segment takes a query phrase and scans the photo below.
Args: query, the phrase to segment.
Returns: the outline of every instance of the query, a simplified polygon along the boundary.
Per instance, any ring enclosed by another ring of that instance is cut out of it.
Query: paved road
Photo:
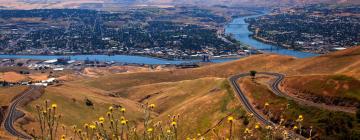
[[[244,105],[246,110],[254,115],[261,123],[265,125],[269,125],[273,126],[276,125],[272,122],[268,120],[263,116],[258,113],[251,104],[248,100],[247,98],[240,88],[241,87],[237,84],[237,80],[240,78],[245,77],[250,75],[247,73],[243,73],[245,74],[241,74],[230,77],[230,79],[229,79],[232,85],[239,96],[241,100]]]
[[[351,113],[355,114],[356,110],[352,108],[337,106],[328,105],[320,103],[315,103],[311,101],[290,96],[290,95],[283,92],[279,89],[280,85],[280,83],[284,80],[285,76],[285,75],[278,73],[262,72],[257,73],[260,74],[272,76],[277,78],[276,79],[271,85],[271,89],[275,95],[280,96],[286,98],[286,99],[295,101],[303,105],[305,105],[320,108],[333,111],[340,111],[344,112]]]
[[[264,124],[265,125],[269,125],[273,127],[273,128],[276,127],[276,124],[269,120],[265,117],[260,114],[250,103],[238,84],[237,81],[240,78],[245,77],[251,75],[248,73],[245,73],[241,74],[235,75],[229,78],[231,84],[240,98],[247,111],[253,114],[256,119],[260,121],[260,123]],[[271,89],[276,95],[284,97],[283,96],[285,95],[279,90],[278,86],[283,79],[284,79],[284,75],[278,73],[260,72],[256,74],[262,74],[269,75],[277,77],[277,78],[271,86]],[[305,139],[304,137],[297,134],[292,131],[290,131],[289,136],[295,138],[301,139]]]
[[[32,93],[32,92],[38,88],[39,87],[34,86],[30,86],[30,88],[24,92],[18,97],[10,104],[8,112],[6,118],[5,116],[4,126],[5,130],[12,135],[21,139],[31,139],[33,138],[28,135],[23,133],[15,129],[14,124],[17,118],[16,116],[17,110],[16,108],[19,103],[28,95]]]

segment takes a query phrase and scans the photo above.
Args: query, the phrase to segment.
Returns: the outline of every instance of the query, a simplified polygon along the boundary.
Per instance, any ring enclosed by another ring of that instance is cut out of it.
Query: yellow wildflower
[[[298,117],[298,121],[303,121],[303,115],[299,115]]]
[[[102,123],[106,120],[105,119],[104,117],[99,117],[99,122]]]
[[[299,128],[296,126],[293,127],[294,131],[295,130]]]
[[[178,124],[174,121],[170,123],[172,124],[171,125],[174,127]]]
[[[50,106],[54,109],[57,108],[57,104],[53,104]]]
[[[123,125],[126,125],[127,123],[127,121],[126,120],[122,120],[119,122]]]
[[[245,135],[246,134],[252,133],[251,132],[251,130],[247,128],[244,130]]]
[[[110,106],[109,109],[109,111],[113,111],[113,106]]]
[[[155,108],[157,106],[155,104],[151,104],[150,103],[149,108]]]
[[[227,119],[228,121],[232,123],[234,120],[235,119],[231,116],[230,115]]]
[[[152,132],[153,130],[153,128],[148,128],[147,130],[148,132]]]
[[[95,125],[91,125],[89,126],[91,129],[95,129],[97,127]]]
[[[260,127],[259,123],[255,124],[255,129],[259,129]]]
[[[119,109],[121,110],[120,111],[123,113],[125,113],[126,109],[123,107]]]

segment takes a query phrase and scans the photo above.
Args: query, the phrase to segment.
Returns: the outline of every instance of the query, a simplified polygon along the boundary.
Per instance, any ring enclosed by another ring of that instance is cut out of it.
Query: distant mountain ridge
[[[28,9],[51,8],[77,8],[84,4],[91,4],[95,3],[102,4],[108,4],[131,5],[199,5],[216,5],[239,6],[291,6],[309,4],[319,3],[340,4],[360,4],[360,0],[15,0],[11,1],[7,0],[0,0],[0,7],[10,9]]]
[[[214,5],[218,4],[223,5],[256,5],[263,6],[282,5],[301,5],[305,4],[324,3],[334,4],[351,3],[355,3],[360,4],[359,0],[147,0],[145,1],[149,3],[160,4],[187,4],[206,5]]]

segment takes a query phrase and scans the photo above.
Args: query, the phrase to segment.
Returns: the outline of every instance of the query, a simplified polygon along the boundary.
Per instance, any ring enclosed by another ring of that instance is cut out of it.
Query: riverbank
[[[225,30],[225,34],[231,35],[237,40],[241,42],[241,43],[261,51],[263,52],[280,54],[282,55],[286,55],[293,56],[299,58],[304,58],[311,57],[319,55],[317,54],[308,52],[304,52],[295,50],[290,50],[277,44],[277,43],[272,44],[270,43],[265,43],[256,39],[252,37],[254,33],[253,32],[249,30],[249,25],[245,20],[245,19],[250,18],[255,18],[263,15],[267,13],[266,12],[263,14],[255,15],[237,18],[236,18],[230,23],[226,26]]]
[[[173,60],[169,60],[153,57],[144,56],[132,55],[133,56],[127,55],[110,55],[112,56],[106,55],[0,55],[0,59],[23,59],[44,60],[49,60],[61,58],[69,58],[70,60],[83,61],[89,60],[90,61],[109,62],[113,61],[114,62],[128,64],[142,64],[155,65],[172,64],[191,63],[195,63],[202,62],[202,59],[193,59]],[[209,62],[218,63],[226,62],[238,59],[244,57],[242,56],[229,56],[225,57],[211,57]]]
[[[307,53],[323,54],[325,54],[318,51],[314,50],[310,50],[299,48],[294,48],[289,45],[279,43],[269,40],[266,39],[258,36],[256,35],[252,35],[251,37],[256,40],[261,42],[273,45],[279,46],[285,49],[299,51]]]

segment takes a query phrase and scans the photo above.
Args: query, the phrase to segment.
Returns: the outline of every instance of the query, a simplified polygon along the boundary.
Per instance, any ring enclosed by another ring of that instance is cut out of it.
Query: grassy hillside
[[[141,130],[144,114],[142,104],[153,103],[157,106],[154,111],[152,116],[154,124],[159,121],[165,122],[169,119],[167,115],[180,115],[179,126],[179,133],[182,139],[188,137],[196,137],[198,133],[203,134],[212,127],[221,128],[228,126],[225,120],[217,126],[217,123],[229,115],[233,115],[238,120],[237,125],[241,126],[241,119],[246,115],[237,99],[234,95],[226,79],[220,78],[208,78],[204,78],[192,80],[187,80],[175,82],[162,82],[155,84],[147,84],[129,87],[124,87],[112,92],[105,91],[79,84],[66,84],[47,88],[44,95],[39,99],[26,106],[26,111],[31,114],[32,118],[36,118],[35,104],[41,104],[46,100],[59,104],[59,111],[63,116],[62,122],[67,126],[77,125],[82,126],[83,124],[92,122],[101,116],[106,116],[107,108],[112,105],[120,105],[126,108],[129,113],[125,116],[131,121],[135,121]],[[27,130],[39,127],[37,123],[34,121],[25,126]],[[94,107],[85,106],[85,98],[89,99],[94,103]],[[207,132],[204,136],[214,138],[215,134]],[[217,133],[225,137],[228,129]],[[235,133],[237,136],[241,133]],[[240,130],[239,126],[236,130]]]
[[[293,57],[269,54],[256,55],[225,63],[216,64],[193,69],[152,72],[135,73],[129,74],[114,74],[97,78],[87,81],[86,80],[87,85],[106,90],[115,90],[124,87],[157,83],[162,82],[170,82],[194,79],[205,77],[217,77],[226,78],[232,75],[243,72],[247,72],[251,70],[279,72],[289,75],[325,74],[342,74],[354,77],[355,78],[360,79],[360,46],[337,52],[326,55],[316,57],[301,59],[297,59]]]
[[[17,86],[13,87],[0,87],[0,106],[5,106],[9,105],[9,104],[14,97],[18,95],[22,92],[26,90],[27,87],[23,86]]]
[[[253,127],[254,121],[246,126],[243,122],[247,115],[234,95],[226,79],[230,76],[239,73],[247,72],[251,70],[262,71],[268,71],[285,73],[289,78],[299,76],[299,78],[289,79],[295,83],[302,79],[308,81],[301,84],[312,89],[314,93],[323,96],[322,90],[331,92],[344,91],[353,91],[357,89],[357,84],[352,84],[360,78],[359,55],[360,47],[357,47],[327,55],[303,59],[297,59],[292,57],[269,54],[256,55],[231,62],[210,65],[193,69],[184,69],[149,72],[142,72],[118,74],[110,74],[96,78],[80,78],[73,81],[67,81],[63,85],[48,87],[44,95],[39,99],[27,106],[26,110],[35,118],[34,105],[39,104],[48,99],[59,104],[59,111],[64,114],[63,123],[68,126],[75,124],[80,126],[87,122],[91,122],[106,114],[107,108],[111,105],[120,105],[127,108],[127,112],[131,112],[127,117],[136,122],[144,121],[143,105],[147,103],[155,103],[157,107],[152,113],[153,123],[160,121],[164,122],[168,121],[168,115],[180,115],[179,126],[179,132],[182,138],[190,137],[207,132],[205,136],[214,139],[219,138],[211,131],[207,131],[215,125],[219,133],[223,138],[228,133],[226,128],[228,124],[222,120],[229,114],[233,115],[237,121],[236,135],[240,137],[245,127]],[[297,104],[275,96],[265,85],[268,79],[264,78],[255,83],[247,78],[239,84],[245,87],[254,104],[261,110],[266,101],[271,104],[273,113],[271,117],[274,121],[279,121],[282,108],[286,108],[288,103],[291,107],[284,114],[288,120],[288,126],[294,125],[293,119],[302,114],[309,119],[304,121],[307,129],[312,125],[316,130],[318,136],[330,135],[336,137],[342,137],[357,129],[357,125],[350,126],[354,121],[354,116],[339,112],[330,112]],[[314,83],[320,83],[329,80],[341,85],[340,88],[332,89],[332,86],[320,85],[321,89],[314,88]],[[29,130],[37,127],[35,121],[31,121],[26,127]],[[85,99],[91,100],[94,104],[94,108],[85,105]],[[328,127],[327,123],[346,129],[346,131],[338,130],[334,127]],[[357,93],[355,92],[343,97],[348,97],[358,99]],[[314,74],[321,75],[331,75],[328,77],[313,77]],[[346,76],[337,77],[332,74],[341,74]],[[142,123],[137,123],[140,130]]]
[[[292,91],[291,93],[312,101],[323,103],[339,105],[343,106],[347,106],[358,107],[360,100],[360,81],[351,77],[343,75],[312,75],[310,76],[294,76],[286,78],[282,86],[288,91]]]
[[[312,137],[315,139],[354,139],[358,138],[360,134],[358,131],[360,128],[360,124],[357,122],[354,114],[349,114],[342,112],[335,112],[319,109],[314,107],[304,106],[294,102],[278,96],[274,95],[267,87],[266,82],[262,82],[258,79],[254,81],[249,78],[245,78],[240,81],[239,82],[244,89],[251,101],[256,107],[258,109],[275,122],[280,123],[281,118],[285,119],[281,124],[291,129],[296,125],[299,129],[298,123],[296,121],[299,115],[302,115],[304,119],[301,123],[302,127],[301,131],[305,136],[309,137],[310,133],[310,127],[313,126]],[[297,130],[299,134],[300,129]],[[270,105],[265,105],[267,103]]]
[[[79,85],[65,84],[65,85],[50,87],[46,88],[44,95],[39,99],[26,106],[26,110],[33,115],[34,119],[36,114],[35,105],[43,104],[45,100],[59,104],[59,110],[63,115],[63,123],[69,126],[74,125],[82,126],[85,122],[92,122],[90,121],[95,120],[100,116],[105,114],[109,106],[114,105],[120,105],[127,108],[131,112],[133,112],[131,117],[137,120],[140,119],[140,108],[138,104],[130,100],[110,97],[106,95],[103,91]],[[87,106],[85,102],[86,99],[88,99],[95,105],[91,106]]]

